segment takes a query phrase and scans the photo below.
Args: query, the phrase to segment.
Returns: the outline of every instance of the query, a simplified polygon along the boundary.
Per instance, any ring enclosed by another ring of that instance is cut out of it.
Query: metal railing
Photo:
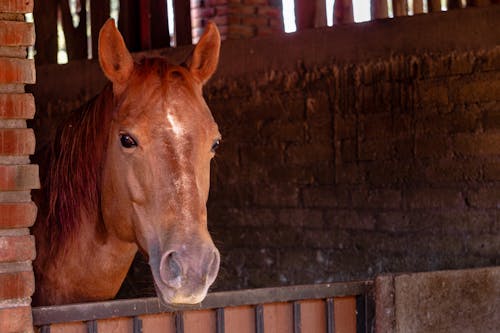
[[[202,303],[196,305],[175,307],[163,304],[156,298],[147,298],[120,300],[101,302],[38,307],[33,308],[34,325],[41,328],[41,333],[49,333],[53,324],[77,322],[84,322],[89,333],[98,333],[97,321],[105,319],[127,317],[133,320],[133,332],[143,332],[142,321],[143,316],[165,313],[175,313],[175,333],[184,332],[184,315],[185,311],[202,310],[214,310],[215,320],[215,329],[217,333],[225,332],[225,309],[231,307],[251,306],[254,311],[255,333],[265,332],[264,311],[265,304],[276,303],[289,303],[292,308],[293,328],[294,333],[301,333],[302,323],[301,309],[304,301],[313,300],[324,300],[325,322],[324,332],[335,333],[335,299],[345,297],[355,298],[356,305],[355,312],[356,327],[355,332],[361,332],[366,333],[371,331],[374,305],[371,293],[373,281],[357,281],[353,282],[291,286],[210,293]]]

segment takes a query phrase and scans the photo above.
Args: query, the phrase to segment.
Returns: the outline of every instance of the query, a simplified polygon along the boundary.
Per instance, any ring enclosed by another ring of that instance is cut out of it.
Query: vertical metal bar
[[[224,308],[220,308],[216,309],[216,333],[225,333],[225,323]]]
[[[139,317],[135,316],[134,318],[133,316],[133,333],[142,333],[142,321]]]
[[[357,296],[356,297],[356,332],[359,333],[368,333],[367,312],[367,295],[359,295]]]
[[[264,323],[263,306],[264,305],[260,304],[255,307],[255,319],[256,333],[264,333]]]
[[[183,312],[179,311],[180,312],[176,312],[175,317],[175,325],[176,333],[184,333],[184,325]]]
[[[87,329],[87,333],[98,333],[98,329],[97,322],[96,320],[86,321]]]
[[[327,325],[326,330],[327,328],[327,333],[335,333],[335,327],[334,308],[334,300],[333,298],[330,298],[326,299],[326,313]]]
[[[301,333],[301,306],[300,302],[296,301],[294,302],[293,303],[293,333]]]
[[[367,292],[361,297],[364,297],[365,307],[365,320],[366,332],[374,332],[375,322],[375,303],[374,296],[371,292]]]
[[[41,333],[50,333],[51,329],[50,323],[49,325],[45,325],[41,327],[40,332]]]

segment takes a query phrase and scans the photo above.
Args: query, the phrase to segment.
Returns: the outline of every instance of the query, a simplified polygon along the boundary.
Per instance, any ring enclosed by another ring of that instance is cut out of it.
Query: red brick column
[[[29,155],[34,153],[35,137],[32,129],[27,128],[26,119],[30,119],[34,116],[35,108],[33,95],[25,93],[25,84],[33,84],[35,80],[34,60],[27,59],[27,46],[34,45],[35,36],[34,25],[25,21],[25,14],[33,11],[33,0],[0,0],[0,333],[17,332],[32,332],[31,297],[34,290],[34,278],[31,261],[35,258],[34,240],[28,229],[35,221],[37,209],[31,199],[30,190],[39,187],[38,166],[30,164]]]
[[[229,0],[229,17],[228,38],[232,39],[249,38],[259,36],[269,35],[274,33],[283,32],[283,23],[281,2],[273,0]]]
[[[212,21],[218,25],[222,40],[227,39],[228,29],[228,19],[229,5],[228,0],[191,0],[191,21],[193,42],[197,43],[203,32],[207,21]]]
[[[259,36],[269,35],[274,33],[283,32],[283,24],[281,0],[191,0],[191,12],[193,41],[196,43],[202,32],[207,21],[212,21],[216,23],[219,28],[222,39],[232,39],[249,38]]]

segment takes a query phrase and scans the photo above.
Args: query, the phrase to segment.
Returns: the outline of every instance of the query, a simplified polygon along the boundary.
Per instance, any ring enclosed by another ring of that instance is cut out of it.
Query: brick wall
[[[228,51],[243,48],[235,40],[221,52],[227,61],[207,91],[208,101],[225,137],[213,167],[209,215],[214,236],[224,258],[218,288],[241,288],[370,278],[381,272],[420,271],[499,265],[500,241],[499,217],[500,199],[500,38],[497,32],[492,34],[483,11],[472,10],[370,23],[363,26],[348,26],[323,32],[297,34],[283,43],[277,37],[247,46],[263,54],[251,56],[252,62],[233,66],[229,59],[247,58],[249,53]],[[471,32],[457,28],[456,22],[462,22]],[[291,61],[268,48],[290,56]],[[496,8],[490,20],[500,13]]]
[[[214,21],[218,26],[221,33],[222,39],[231,39],[248,38],[267,35],[274,33],[283,31],[282,7],[281,1],[273,0],[191,0],[191,10],[193,34],[195,44],[203,32],[203,28],[208,20]]]
[[[232,286],[243,287],[321,282],[367,278],[382,272],[421,271],[494,265],[499,265],[500,148],[500,47],[485,51],[395,56],[373,61],[337,65],[333,63],[296,72],[274,73],[275,77],[253,90],[243,84],[235,89],[211,90],[209,102],[224,133],[224,141],[214,166],[209,215],[215,237],[221,245],[226,277]],[[228,101],[226,95],[235,96]]]
[[[500,7],[489,7],[307,31],[282,37],[274,36],[249,40],[228,40],[223,43],[219,68],[205,90],[208,103],[221,129],[223,142],[214,161],[209,206],[209,228],[222,255],[222,268],[215,288],[227,289],[366,278],[381,272],[419,271],[499,265],[500,239],[499,211],[500,159],[500,42],[497,30],[491,29],[500,14]],[[50,118],[75,107],[99,91],[104,83],[96,62],[84,61],[62,66],[40,66],[35,92],[39,117],[37,134],[43,140],[47,133],[42,118]],[[154,293],[146,265],[135,264],[128,281],[136,284],[122,295]],[[172,58],[183,59],[191,48],[159,51]],[[84,80],[75,83],[74,75],[84,75]]]
[[[25,93],[24,85],[35,83],[35,70],[33,60],[27,60],[27,46],[33,46],[35,37],[33,24],[26,22],[24,13],[32,12],[34,1],[0,0],[0,7],[0,332],[32,332],[30,297],[34,290],[34,278],[31,262],[35,257],[34,240],[28,228],[34,223],[37,209],[31,200],[30,190],[39,187],[38,170],[36,165],[30,164],[29,155],[35,152],[35,137],[32,129],[27,128],[26,119],[33,118],[35,110],[33,95]]]

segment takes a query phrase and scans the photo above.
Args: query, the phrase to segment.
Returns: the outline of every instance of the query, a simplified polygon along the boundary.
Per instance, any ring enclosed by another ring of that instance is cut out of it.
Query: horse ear
[[[108,19],[101,29],[99,34],[98,51],[100,65],[105,75],[113,84],[113,89],[116,94],[121,93],[125,87],[127,81],[132,73],[134,65],[133,59],[126,46],[121,34],[116,27],[114,19]]]
[[[205,30],[194,50],[189,68],[192,74],[204,84],[212,75],[215,71],[218,63],[221,40],[218,29],[213,22],[208,22]]]

